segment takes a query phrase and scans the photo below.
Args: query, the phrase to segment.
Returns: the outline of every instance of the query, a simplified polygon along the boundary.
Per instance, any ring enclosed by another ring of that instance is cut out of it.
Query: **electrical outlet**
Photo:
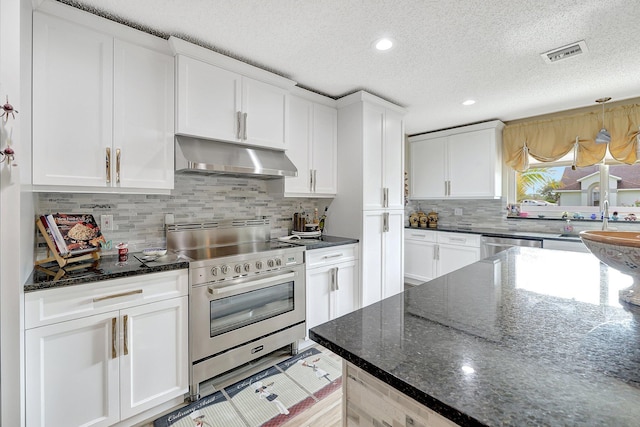
[[[455,216],[462,216],[463,214],[463,209],[461,208],[455,208],[454,213]]]
[[[101,215],[101,230],[104,231],[113,231],[113,215]]]

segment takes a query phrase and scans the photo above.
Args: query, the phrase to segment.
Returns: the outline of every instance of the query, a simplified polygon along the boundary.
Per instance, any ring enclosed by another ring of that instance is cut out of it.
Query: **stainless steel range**
[[[292,354],[297,353],[297,340],[305,337],[305,278],[304,247],[270,240],[270,227],[267,219],[233,220],[167,225],[167,247],[169,251],[190,261],[189,268],[190,291],[189,302],[189,332],[191,371],[191,399],[196,399],[200,393],[200,383],[229,371],[247,362],[289,345]]]

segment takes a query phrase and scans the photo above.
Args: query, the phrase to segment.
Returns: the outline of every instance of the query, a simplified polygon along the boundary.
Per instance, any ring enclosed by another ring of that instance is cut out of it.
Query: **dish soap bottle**
[[[574,230],[574,228],[571,224],[571,220],[567,218],[566,223],[563,228],[564,233],[572,233]]]

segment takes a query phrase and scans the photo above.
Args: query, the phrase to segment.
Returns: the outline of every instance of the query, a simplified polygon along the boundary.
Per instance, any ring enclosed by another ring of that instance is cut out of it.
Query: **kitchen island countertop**
[[[310,338],[387,384],[462,426],[637,426],[640,419],[640,307],[624,306],[618,301],[618,291],[632,284],[632,279],[602,264],[591,254],[532,248],[513,248],[311,329]]]
[[[358,239],[336,236],[324,235],[319,238],[292,239],[287,242],[298,245],[304,245],[307,250],[319,249],[329,247],[358,243],[360,241]]]

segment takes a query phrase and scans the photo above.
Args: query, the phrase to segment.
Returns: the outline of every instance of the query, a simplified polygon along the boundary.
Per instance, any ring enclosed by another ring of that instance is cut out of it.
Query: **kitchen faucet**
[[[608,227],[609,211],[609,201],[605,199],[603,202],[603,209],[604,207],[602,221],[603,219],[602,226],[602,231],[606,231]]]

